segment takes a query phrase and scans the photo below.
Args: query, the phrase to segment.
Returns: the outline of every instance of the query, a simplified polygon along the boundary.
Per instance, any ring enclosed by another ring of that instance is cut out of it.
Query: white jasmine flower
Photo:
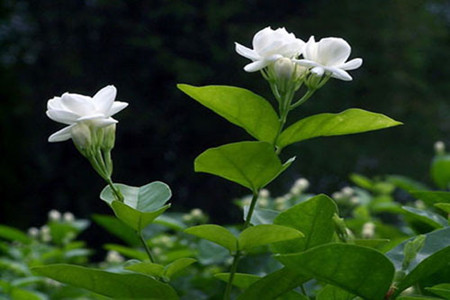
[[[358,196],[354,196],[350,197],[350,200],[349,200],[351,204],[355,205],[359,204],[360,201]]]
[[[121,263],[125,261],[124,257],[117,252],[118,251],[111,250],[107,252],[106,258],[105,260],[110,263]]]
[[[347,186],[343,188],[342,189],[341,191],[343,195],[347,197],[351,197],[352,196],[354,192],[353,188],[352,188],[348,186]]]
[[[61,218],[61,213],[59,211],[52,209],[54,210],[50,210],[48,214],[48,219],[52,221],[59,221]]]
[[[365,238],[372,238],[374,236],[375,230],[375,224],[372,222],[368,222],[364,224],[362,230],[362,236]]]
[[[39,235],[39,229],[36,228],[36,227],[32,227],[28,229],[28,235],[33,238],[37,238]]]
[[[65,212],[63,215],[63,219],[64,221],[69,223],[74,221],[75,219],[74,215],[70,212]]]
[[[47,116],[51,119],[57,122],[70,125],[53,134],[49,138],[49,142],[58,142],[68,140],[73,137],[74,132],[80,134],[79,126],[82,124],[100,128],[119,122],[111,117],[112,116],[127,107],[129,103],[114,101],[117,93],[115,86],[109,85],[99,91],[92,97],[71,93],[65,93],[60,97],[55,97],[49,100],[47,104]],[[82,142],[89,138],[87,136],[79,137]]]
[[[270,195],[270,191],[266,189],[261,189],[259,193],[259,197],[264,198],[268,198]]]
[[[237,53],[253,61],[252,63],[248,64],[243,69],[248,72],[254,72],[262,69],[274,62],[283,57],[290,58],[296,57],[302,53],[305,43],[300,39],[296,38],[293,33],[288,33],[285,28],[279,28],[275,30],[271,29],[271,27],[266,27],[255,34],[252,44],[253,45],[253,49],[248,48],[237,43],[235,43],[235,48]]]
[[[434,147],[436,154],[445,154],[445,146],[444,142],[440,141],[437,141],[434,145]]]
[[[306,44],[303,53],[304,59],[294,60],[299,64],[306,67],[310,67],[313,74],[320,77],[325,74],[337,79],[348,81],[352,80],[352,77],[345,71],[352,70],[359,68],[362,64],[362,58],[357,58],[346,62],[350,55],[351,51],[351,47],[344,39],[332,37],[322,39],[318,42],[315,42],[313,35]]]
[[[331,196],[332,198],[336,200],[340,200],[344,198],[344,194],[343,196],[342,192],[334,192]]]
[[[190,213],[192,217],[197,218],[199,218],[203,216],[203,213],[201,209],[197,208],[193,209],[192,209]]]
[[[263,208],[268,206],[269,204],[269,202],[267,198],[261,198],[261,200],[260,198],[258,202],[259,206],[259,207]]]

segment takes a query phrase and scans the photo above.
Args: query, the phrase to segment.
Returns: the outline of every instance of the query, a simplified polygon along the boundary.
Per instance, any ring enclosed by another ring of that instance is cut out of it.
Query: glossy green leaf
[[[366,247],[371,248],[378,249],[383,248],[386,244],[390,242],[390,240],[388,239],[355,239],[354,242],[357,245]]]
[[[278,131],[279,125],[278,115],[274,110],[269,102],[260,96],[248,90],[241,88],[229,86],[214,86],[196,87],[184,84],[178,84],[177,87],[185,93],[200,103],[218,114],[234,124],[241,127],[258,140],[273,143]]]
[[[116,216],[122,221],[129,226],[135,230],[139,232],[154,221],[157,217],[164,213],[171,205],[166,205],[152,212],[142,212],[127,205],[121,202],[115,200],[111,204]]]
[[[280,212],[274,210],[255,207],[253,212],[250,223],[253,225],[272,224],[277,216],[281,213]],[[248,213],[249,207],[249,205],[245,205],[243,211],[243,217],[245,221],[245,219]]]
[[[14,241],[20,242],[26,244],[30,244],[31,240],[27,235],[18,229],[11,227],[3,225],[0,225],[0,238],[2,238],[10,241]]]
[[[386,180],[391,183],[395,185],[395,186],[408,192],[415,191],[425,191],[429,190],[429,187],[423,184],[424,183],[412,179],[401,175],[388,175],[390,176],[386,176]]]
[[[48,277],[55,280],[78,287],[87,289],[96,293],[114,298],[132,298],[159,299],[163,300],[178,299],[176,292],[168,285],[160,282],[146,275],[127,273],[113,273],[95,269],[72,265],[64,264],[51,265],[36,267],[31,270],[37,274]]]
[[[327,285],[323,288],[317,293],[316,300],[351,300],[355,298],[356,296],[347,291],[335,286],[331,285]]]
[[[415,295],[402,295],[404,296],[400,296],[394,299],[398,300],[443,300],[442,298],[438,298],[429,296]]]
[[[442,229],[425,234],[426,237],[424,245],[420,250],[414,260],[411,261],[406,271],[406,276],[399,283],[395,295],[398,295],[402,291],[410,286],[411,286],[421,279],[427,277],[447,265],[442,263],[450,261],[450,227]],[[403,251],[405,244],[415,237],[405,241],[387,253],[386,254],[394,264],[397,271],[401,270],[404,257]]]
[[[324,282],[337,286],[365,299],[372,300],[378,300],[383,298],[391,285],[394,273],[394,267],[387,257],[375,250],[369,248],[348,244],[326,244],[312,248],[301,253],[280,255],[276,257],[280,261],[287,267],[308,277],[312,277]]]
[[[232,284],[237,287],[243,289],[247,288],[252,284],[262,278],[256,275],[241,273],[235,273]],[[230,273],[218,273],[213,276],[225,282],[228,282],[229,280]]]
[[[376,130],[401,125],[402,123],[394,120],[382,114],[375,113],[359,109],[348,109],[343,112],[335,114],[327,113],[315,115],[305,118],[293,124],[282,132],[278,141],[278,146],[285,147],[288,145],[308,139],[324,136],[331,136],[352,134]]]
[[[428,205],[431,206],[436,203],[450,203],[450,192],[442,191],[410,191],[409,194],[410,194],[417,199],[421,200]]]
[[[195,171],[213,174],[237,183],[255,192],[269,183],[288,167],[292,163],[293,159],[282,165],[271,144],[264,142],[239,142],[221,146],[216,148],[210,148],[198,156],[195,160]]]
[[[140,245],[140,241],[138,235],[136,235],[135,231],[125,224],[119,219],[113,216],[105,215],[94,215],[93,220],[98,224],[104,228],[111,234],[116,236],[126,243],[131,246],[135,246]]]
[[[226,248],[230,251],[233,252],[237,250],[237,239],[230,231],[225,228],[218,225],[210,224],[200,225],[188,228],[184,231],[187,233],[205,239],[220,245]]]
[[[151,276],[162,277],[164,272],[164,266],[159,264],[148,262],[142,262],[140,263],[132,264],[132,265],[125,267],[125,269],[139,273],[149,275]]]
[[[426,289],[434,294],[445,298],[446,299],[450,299],[450,283],[442,283],[444,284],[439,284],[432,287],[426,288]]]
[[[430,171],[431,172],[431,176],[435,184],[441,189],[446,189],[449,187],[450,181],[450,155],[438,155],[433,159]]]
[[[237,300],[243,300],[256,299],[263,300],[276,299],[276,298],[291,292],[295,288],[308,281],[311,277],[304,276],[298,273],[286,268],[281,269],[269,274],[250,285],[238,298]]]
[[[289,227],[278,225],[266,224],[246,228],[240,235],[238,239],[239,250],[247,250],[253,247],[269,244],[277,242],[301,238],[305,236],[299,231],[295,229]]]
[[[407,216],[412,218],[416,220],[427,224],[433,227],[434,228],[440,228],[448,226],[448,222],[446,219],[439,215],[430,211],[409,207],[403,206],[403,210]]]
[[[170,188],[164,183],[156,181],[141,187],[134,187],[121,184],[114,184],[121,192],[124,197],[124,202],[117,201],[110,187],[109,186],[105,187],[100,196],[101,199],[110,204],[115,214],[119,219],[132,228],[137,231],[140,231],[151,223],[168,208],[171,207],[169,205],[163,206],[171,197]]]
[[[173,275],[179,272],[196,262],[196,260],[192,258],[180,258],[165,266],[164,271],[164,276],[165,276],[170,279]]]
[[[450,203],[437,203],[433,205],[438,208],[439,208],[444,211],[450,214]]]
[[[300,231],[305,235],[305,238],[279,243],[273,245],[274,251],[282,253],[288,253],[299,252],[321,244],[327,243],[331,241],[335,231],[335,226],[332,218],[335,213],[337,213],[337,207],[334,201],[326,195],[317,195],[305,201],[295,205],[280,214],[275,218],[274,223],[275,224],[291,227]]]
[[[13,288],[10,292],[10,299],[15,300],[44,300],[48,299],[46,296],[35,291],[25,290],[26,289]]]

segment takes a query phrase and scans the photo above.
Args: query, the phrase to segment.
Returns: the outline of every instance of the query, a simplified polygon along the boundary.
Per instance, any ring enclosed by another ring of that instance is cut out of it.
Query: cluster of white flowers
[[[331,196],[334,200],[339,201],[349,201],[350,204],[355,205],[359,203],[360,201],[355,191],[352,187],[346,186],[347,187],[343,187],[340,191],[334,192]]]
[[[187,214],[183,215],[183,221],[191,223],[202,223],[206,222],[208,217],[206,216],[202,210],[198,208],[195,208],[191,210],[189,214]]]
[[[344,39],[333,37],[324,38],[316,42],[314,36],[310,37],[307,43],[297,37],[292,33],[287,32],[285,28],[279,28],[274,31],[271,27],[267,27],[256,33],[253,39],[253,49],[248,48],[238,43],[235,43],[237,53],[253,61],[245,66],[244,70],[248,72],[253,72],[261,70],[269,66],[274,65],[279,76],[290,76],[294,71],[296,65],[304,67],[312,74],[316,77],[328,76],[349,82],[352,78],[347,71],[359,68],[362,64],[362,59],[358,58],[347,61],[350,56],[351,51],[351,47]]]
[[[363,238],[369,239],[374,237],[375,231],[375,227],[376,227],[374,223],[372,222],[367,222],[363,225],[361,234]]]
[[[45,225],[40,228],[41,229],[34,227],[29,228],[27,232],[30,237],[34,239],[40,240],[43,242],[50,242],[52,239],[50,227],[46,225]]]
[[[290,193],[294,195],[298,195],[302,193],[304,191],[308,189],[309,185],[310,185],[308,180],[304,178],[300,178],[296,180],[290,190]]]
[[[54,209],[48,212],[48,217],[49,221],[60,222],[65,222],[70,223],[75,221],[75,219],[74,215],[70,212],[66,212],[62,214],[58,211]]]
[[[106,255],[105,261],[109,263],[123,263],[125,260],[125,258],[120,254],[116,251],[112,250],[109,250]]]

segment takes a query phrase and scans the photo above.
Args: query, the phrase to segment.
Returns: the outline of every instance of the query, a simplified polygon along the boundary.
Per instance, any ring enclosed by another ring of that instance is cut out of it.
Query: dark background
[[[312,34],[318,39],[329,36],[344,37],[352,46],[351,58],[362,57],[365,61],[361,68],[352,72],[353,82],[332,80],[309,101],[290,116],[292,120],[320,112],[339,112],[353,106],[385,114],[404,122],[405,126],[359,135],[316,139],[289,147],[283,154],[283,159],[297,154],[297,160],[290,170],[269,187],[275,195],[285,192],[297,177],[304,176],[311,181],[311,191],[330,193],[346,184],[350,173],[357,172],[369,176],[396,173],[429,182],[428,170],[435,140],[448,140],[450,129],[449,107],[450,81],[450,1],[374,0],[244,1],[240,0],[94,1],[69,0],[61,1],[2,1],[0,7],[0,223],[25,228],[45,222],[47,210],[73,211],[77,217],[88,217],[93,213],[111,213],[97,195],[105,185],[70,142],[50,144],[47,136],[63,127],[45,117],[47,99],[67,91],[90,95],[110,83],[118,88],[117,100],[129,102],[129,107],[115,117],[119,120],[116,148],[113,153],[115,164],[115,181],[137,186],[156,180],[166,181],[173,189],[173,210],[185,210],[199,206],[210,214],[214,223],[238,222],[240,212],[230,204],[233,198],[244,195],[247,191],[234,184],[213,176],[193,173],[193,158],[208,148],[226,143],[251,139],[245,132],[217,116],[176,89],[176,83],[199,85],[219,84],[245,87],[271,99],[269,88],[259,73],[245,73],[242,67],[249,62],[234,52],[234,41],[250,47],[253,35],[265,26],[284,27],[306,41]]]

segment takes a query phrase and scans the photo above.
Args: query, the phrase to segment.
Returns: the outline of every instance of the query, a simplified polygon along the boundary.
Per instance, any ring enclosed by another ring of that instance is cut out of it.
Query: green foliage
[[[17,241],[23,243],[28,244],[32,241],[31,240],[26,234],[19,230],[15,228],[3,225],[0,225],[0,238],[6,239],[12,241]]]
[[[258,140],[273,143],[279,128],[278,116],[268,101],[252,92],[245,89],[229,86],[214,86],[196,87],[184,84],[177,84],[178,88],[191,97],[200,103],[218,114],[234,124],[241,127]]]
[[[419,221],[425,223],[429,225],[435,229],[442,228],[448,226],[448,221],[440,215],[430,211],[409,207],[404,206],[403,209],[407,216]]]
[[[238,241],[239,250],[247,250],[250,248],[273,243],[283,241],[301,238],[305,236],[299,231],[289,227],[277,225],[264,224],[250,227],[244,230],[240,235]]]
[[[384,115],[370,112],[359,109],[349,109],[345,111],[337,114],[326,113],[307,117],[295,123],[283,131],[281,134],[277,144],[282,148],[291,144],[316,137],[342,135],[358,133],[376,130],[400,125],[403,124]]]
[[[121,273],[113,273],[95,269],[72,265],[62,264],[57,265],[52,265],[36,267],[32,268],[34,273],[45,276],[64,283],[90,290],[96,293],[115,298],[140,298],[168,300],[169,299],[178,299],[176,292],[168,285],[160,282],[148,276],[137,274]]]
[[[135,246],[140,244],[140,241],[138,237],[132,229],[117,218],[112,216],[104,215],[93,215],[93,220],[98,224],[104,228],[111,234],[116,236],[131,246]]]
[[[234,275],[232,284],[237,287],[243,289],[247,288],[252,284],[259,280],[260,278],[259,276],[250,274],[239,273],[235,273]],[[219,273],[214,275],[214,277],[219,279],[225,282],[229,282],[230,273]]]
[[[375,250],[354,245],[344,244],[327,244],[312,248],[302,253],[280,255],[276,257],[287,267],[305,276],[312,277],[317,279],[337,286],[366,299],[375,300],[382,299],[387,292],[391,284],[394,274],[394,267],[387,257]]]
[[[443,297],[446,299],[450,299],[450,284],[448,283],[442,283],[444,284],[439,284],[429,288],[426,289],[436,295]]]
[[[237,183],[255,192],[267,185],[289,166],[293,160],[292,158],[284,164],[281,163],[274,150],[272,145],[266,142],[240,142],[209,149],[198,156],[195,160],[195,171],[208,173],[216,175]]]
[[[416,256],[410,262],[405,270],[402,270],[402,267],[404,259],[404,250],[405,246],[412,238],[402,243],[387,253],[387,255],[394,264],[397,272],[404,272],[397,285],[397,290],[395,294],[396,296],[402,291],[420,280],[447,266],[448,265],[442,262],[448,262],[450,259],[450,228],[445,228],[425,234],[426,238],[423,247],[418,251]]]
[[[135,230],[139,232],[151,223],[166,210],[171,206],[169,205],[162,206],[171,198],[171,192],[169,187],[164,183],[156,181],[141,187],[134,187],[121,184],[117,184],[115,185],[121,192],[124,197],[124,201],[123,203],[115,199],[115,196],[110,186],[105,187],[100,196],[101,199],[110,204],[117,217],[126,224]]]
[[[347,291],[335,286],[331,285],[327,285],[319,291],[317,295],[316,300],[351,300],[355,298],[355,295],[352,294]]]
[[[191,227],[185,230],[186,233],[191,234],[204,239],[211,241],[224,247],[231,252],[237,251],[237,246],[238,240],[230,231],[223,227],[218,225],[209,224],[207,225],[202,225]]]
[[[431,172],[431,176],[435,184],[441,189],[446,189],[449,187],[450,179],[450,155],[438,155],[433,159],[430,171]]]
[[[299,252],[331,241],[335,231],[334,224],[332,218],[335,213],[337,213],[337,207],[333,200],[325,195],[319,195],[298,204],[279,214],[274,220],[274,224],[292,227],[304,233],[305,238],[276,244],[273,247],[276,252],[285,253]]]

